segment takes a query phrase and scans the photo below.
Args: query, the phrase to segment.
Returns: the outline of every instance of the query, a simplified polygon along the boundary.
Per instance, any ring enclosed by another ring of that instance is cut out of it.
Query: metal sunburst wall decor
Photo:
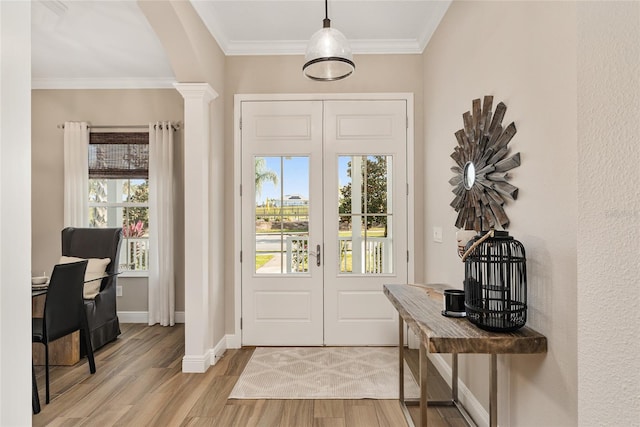
[[[492,114],[493,96],[485,96],[481,107],[481,99],[472,100],[472,113],[468,111],[463,114],[464,128],[455,133],[458,144],[451,155],[457,164],[451,169],[456,175],[448,181],[454,187],[452,191],[456,195],[451,205],[458,213],[455,226],[461,229],[484,231],[491,229],[505,229],[509,224],[509,219],[504,209],[505,200],[516,200],[519,189],[508,182],[509,176],[508,171],[520,165],[520,153],[509,156],[509,143],[516,133],[516,127],[513,122],[503,129],[502,123],[507,107],[502,101],[496,106],[495,113]]]

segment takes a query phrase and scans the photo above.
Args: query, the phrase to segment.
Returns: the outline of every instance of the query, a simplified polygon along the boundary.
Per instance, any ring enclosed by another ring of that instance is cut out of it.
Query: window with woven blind
[[[148,233],[149,227],[148,221],[149,207],[148,198],[149,132],[91,132],[89,144],[89,226],[98,228],[109,227],[123,227],[123,240],[120,253],[119,271],[127,275],[146,275],[148,271],[149,237]]]
[[[149,152],[149,132],[116,132],[106,133],[92,132],[90,136],[89,153],[89,178],[148,178]]]

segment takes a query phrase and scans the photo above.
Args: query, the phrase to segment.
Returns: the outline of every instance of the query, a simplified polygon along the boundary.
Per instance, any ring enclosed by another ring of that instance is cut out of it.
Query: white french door
[[[381,290],[384,283],[407,283],[407,179],[406,175],[407,127],[407,108],[405,100],[373,100],[369,101],[319,100],[315,101],[243,101],[241,106],[242,216],[242,344],[247,345],[395,345],[397,341],[397,315]]]
[[[397,345],[397,313],[383,293],[383,284],[407,283],[407,190],[406,167],[406,101],[325,101],[324,118],[324,182],[324,239],[326,254],[324,261],[324,332],[326,345]],[[350,203],[344,203],[344,197],[350,192]],[[348,173],[342,171],[346,166]]]
[[[244,345],[321,345],[323,341],[323,270],[321,260],[322,254],[310,249],[322,244],[322,101],[278,102],[242,102],[242,336]]]

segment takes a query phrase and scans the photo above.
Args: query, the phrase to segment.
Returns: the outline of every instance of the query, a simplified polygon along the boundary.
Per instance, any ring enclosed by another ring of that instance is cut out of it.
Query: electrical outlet
[[[123,291],[122,286],[118,286],[120,285],[116,286],[116,296],[118,297],[122,297],[123,295]]]
[[[438,243],[442,243],[443,241],[442,231],[442,227],[436,226],[438,227],[433,227],[433,241]]]

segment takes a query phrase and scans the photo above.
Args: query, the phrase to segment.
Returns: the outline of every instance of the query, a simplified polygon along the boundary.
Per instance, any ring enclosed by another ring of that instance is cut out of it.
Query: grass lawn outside
[[[271,254],[268,255],[264,254],[256,254],[255,261],[255,267],[256,271],[263,266],[270,260],[275,256]]]

